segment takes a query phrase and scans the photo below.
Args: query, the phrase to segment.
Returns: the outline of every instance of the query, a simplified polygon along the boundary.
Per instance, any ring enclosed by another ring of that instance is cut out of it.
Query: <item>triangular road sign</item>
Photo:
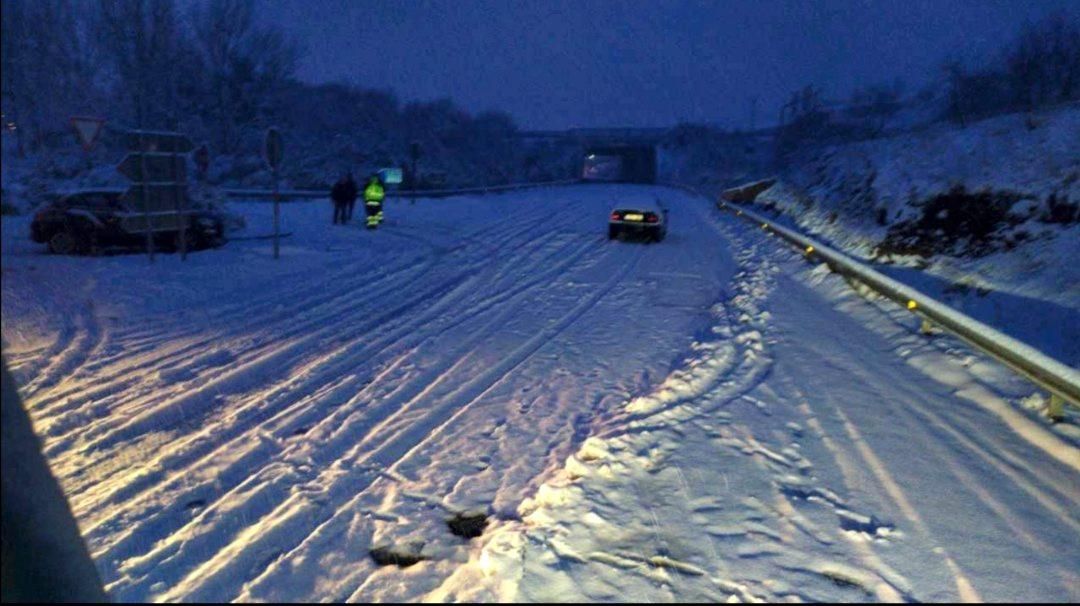
[[[105,122],[103,118],[80,116],[72,116],[71,123],[75,130],[84,150],[89,151],[93,146],[101,132]]]

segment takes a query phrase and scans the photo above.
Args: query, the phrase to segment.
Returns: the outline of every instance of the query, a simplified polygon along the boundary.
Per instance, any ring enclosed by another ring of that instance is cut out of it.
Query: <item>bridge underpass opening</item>
[[[655,183],[657,174],[656,149],[650,145],[610,145],[606,146],[587,146],[583,152],[581,177],[585,181],[643,183]]]

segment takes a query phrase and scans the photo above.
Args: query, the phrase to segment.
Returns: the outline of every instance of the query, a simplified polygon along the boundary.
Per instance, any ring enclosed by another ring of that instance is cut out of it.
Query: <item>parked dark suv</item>
[[[142,213],[127,206],[122,199],[124,190],[99,189],[74,192],[60,195],[37,211],[31,224],[31,240],[47,244],[50,251],[57,254],[92,254],[106,247],[146,246],[146,229]],[[187,236],[189,248],[198,249],[219,246],[225,242],[224,215],[204,209],[191,211],[188,219]],[[180,242],[179,215],[170,213],[168,217],[152,217],[154,244],[162,249],[175,249]]]

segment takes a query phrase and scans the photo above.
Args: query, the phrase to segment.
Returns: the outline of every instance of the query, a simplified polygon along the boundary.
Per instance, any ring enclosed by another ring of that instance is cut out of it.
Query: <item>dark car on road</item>
[[[625,239],[631,237],[638,237],[654,242],[661,242],[667,234],[668,224],[668,210],[658,204],[644,203],[635,203],[617,207],[611,211],[608,224],[608,239]]]
[[[108,247],[130,247],[145,246],[147,231],[146,217],[143,213],[130,207],[123,199],[124,190],[96,189],[60,194],[37,210],[31,225],[31,239],[36,242],[46,244],[51,252],[58,254],[92,254]],[[219,246],[225,242],[225,217],[220,213],[207,209],[193,209],[186,214],[186,234],[188,245],[193,250]],[[166,250],[179,247],[183,214],[167,212],[154,214],[150,219],[150,229],[156,246]]]

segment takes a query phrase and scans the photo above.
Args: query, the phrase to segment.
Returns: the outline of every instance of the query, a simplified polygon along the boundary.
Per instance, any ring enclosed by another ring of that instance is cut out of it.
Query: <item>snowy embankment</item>
[[[1080,434],[1073,419],[1053,427],[1020,404],[1038,405],[1030,384],[946,336],[923,337],[905,311],[859,297],[838,277],[806,264],[776,241],[719,213],[708,201],[665,188],[578,186],[490,196],[390,202],[385,230],[332,227],[327,202],[284,205],[286,239],[277,263],[266,240],[239,241],[180,260],[165,254],[152,267],[141,254],[76,259],[51,256],[26,239],[26,217],[3,219],[3,348],[110,594],[118,600],[220,600],[619,599],[1015,599],[1077,600],[1080,584],[1071,562],[1080,561]],[[612,205],[660,197],[671,207],[671,233],[659,246],[607,241],[604,226]],[[450,534],[446,517],[475,509],[491,516],[482,536],[469,540]],[[391,546],[421,559],[407,568],[376,565],[368,550]],[[266,233],[271,205],[234,203],[253,233]]]
[[[940,124],[927,131],[833,147],[813,155],[788,172],[780,182],[757,197],[758,204],[781,211],[800,228],[856,256],[880,263],[880,270],[954,306],[968,314],[1037,347],[1069,365],[1080,366],[1080,262],[1080,159],[1080,108],[1073,107],[1032,116],[1011,115],[972,124],[965,128]]]

